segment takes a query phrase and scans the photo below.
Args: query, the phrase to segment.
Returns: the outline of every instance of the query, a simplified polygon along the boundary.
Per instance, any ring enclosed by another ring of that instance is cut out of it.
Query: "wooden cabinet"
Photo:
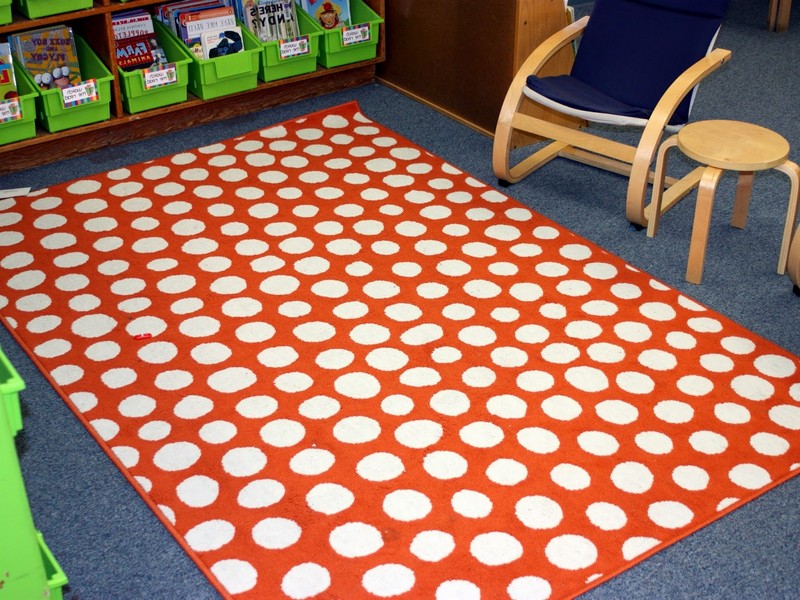
[[[386,4],[387,60],[377,68],[380,81],[424,102],[485,133],[492,133],[506,92],[516,71],[532,50],[548,37],[569,23],[564,0],[441,0],[431,1],[409,0],[392,0]],[[554,57],[547,75],[568,72],[572,63],[572,53],[565,51]]]
[[[163,4],[166,0],[95,0],[92,8],[34,19],[15,14],[12,23],[0,26],[0,40],[12,33],[54,24],[66,23],[73,27],[74,31],[88,41],[92,48],[115,76],[112,87],[111,116],[108,120],[55,133],[38,130],[36,137],[0,146],[0,175],[81,154],[106,146],[141,139],[214,121],[313,96],[370,82],[375,79],[376,65],[385,59],[385,37],[382,23],[376,58],[333,68],[318,68],[311,73],[267,83],[260,81],[254,89],[210,100],[202,100],[189,94],[189,99],[185,102],[134,114],[126,114],[123,108],[111,27],[112,13]],[[384,0],[364,0],[379,16],[384,17]]]

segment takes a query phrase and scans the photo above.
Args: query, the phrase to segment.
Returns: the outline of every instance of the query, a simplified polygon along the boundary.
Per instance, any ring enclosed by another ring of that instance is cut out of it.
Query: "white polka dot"
[[[301,564],[291,568],[284,576],[281,583],[281,589],[288,597],[294,600],[302,600],[316,596],[326,591],[331,586],[331,577],[329,571],[324,567],[315,563],[310,563]]]
[[[612,471],[611,477],[612,481],[617,488],[625,492],[635,494],[641,494],[648,491],[652,486],[654,481],[654,477],[651,471],[643,464],[634,462],[625,462],[617,465]]]
[[[487,517],[491,513],[492,507],[492,502],[490,498],[484,494],[473,490],[462,490],[452,495],[451,504],[455,512],[465,517],[475,519]]]
[[[556,466],[552,469],[550,475],[553,482],[565,489],[574,491],[588,488],[591,483],[591,477],[587,471],[581,467],[576,465],[563,463]]]
[[[425,471],[433,477],[444,480],[449,479],[456,479],[466,474],[468,467],[468,461],[455,452],[442,450],[433,452],[428,454],[424,457],[423,464]]]
[[[236,559],[227,559],[215,563],[210,567],[212,572],[224,587],[228,593],[234,594],[246,592],[254,588],[258,577],[258,573],[254,567],[249,563],[245,561]]]
[[[648,510],[648,515],[653,522],[662,527],[670,529],[679,529],[687,526],[694,520],[694,513],[688,506],[676,501],[664,501],[651,504]]]
[[[594,502],[587,508],[586,512],[587,516],[593,525],[604,531],[614,531],[622,529],[627,523],[627,516],[623,510],[617,505],[605,502]]]
[[[415,576],[413,571],[407,567],[397,564],[385,564],[372,568],[366,572],[363,577],[362,582],[363,587],[370,593],[380,597],[389,597],[401,595],[411,590],[415,584]]]
[[[487,477],[493,482],[499,485],[510,486],[516,485],[526,479],[528,475],[528,470],[525,465],[513,459],[502,458],[496,460],[490,464],[486,471]]]
[[[515,579],[508,585],[507,592],[511,600],[546,600],[552,597],[552,586],[548,581],[540,577],[534,576],[524,576]]]
[[[372,441],[380,435],[381,431],[380,424],[372,418],[359,416],[345,418],[339,421],[334,427],[333,432],[335,437],[341,442],[351,444],[360,444]]]
[[[157,467],[165,471],[178,471],[187,469],[194,465],[201,457],[201,452],[199,447],[192,443],[188,442],[174,442],[162,446],[155,454],[153,460]]]
[[[532,529],[551,529],[557,527],[561,522],[564,516],[564,513],[560,505],[552,499],[545,496],[528,496],[519,500],[516,504],[515,509],[515,513],[518,519],[526,526]]]
[[[302,530],[296,522],[288,518],[271,517],[262,520],[253,527],[252,534],[253,541],[261,547],[272,550],[285,549],[295,544],[301,538]]]
[[[359,522],[351,522],[339,526],[332,530],[329,537],[329,543],[338,554],[347,558],[363,557],[373,554],[382,548],[384,544],[383,538],[379,530],[370,524]]]
[[[393,454],[385,452],[378,452],[366,456],[357,463],[356,472],[364,479],[371,481],[388,481],[397,478],[405,471],[405,467],[401,459],[397,456]]]
[[[393,491],[384,498],[383,505],[384,512],[390,517],[398,521],[407,522],[423,519],[430,513],[433,507],[429,498],[424,494],[418,491],[405,489]]]
[[[497,566],[512,563],[521,557],[523,553],[523,548],[521,543],[515,538],[508,533],[500,532],[491,532],[476,536],[472,541],[470,545],[470,553],[480,562],[488,566]]]
[[[442,560],[451,554],[455,548],[455,540],[451,534],[443,531],[430,530],[418,533],[411,542],[410,549],[411,553],[421,560],[428,562],[437,562]]]
[[[306,497],[306,501],[309,507],[313,510],[324,514],[331,515],[344,511],[354,504],[355,497],[350,490],[339,484],[324,483],[317,485],[309,491]]]
[[[551,539],[545,548],[546,557],[553,565],[566,570],[577,570],[584,569],[592,565],[597,561],[598,555],[596,546],[587,538],[577,535],[566,534]]]
[[[285,488],[283,484],[275,480],[269,479],[264,479],[250,482],[241,489],[236,500],[241,507],[255,509],[269,507],[281,501],[285,495]]]
[[[741,464],[732,468],[728,474],[731,481],[735,484],[743,488],[750,490],[758,490],[770,484],[772,479],[768,471],[760,466],[752,464]]]

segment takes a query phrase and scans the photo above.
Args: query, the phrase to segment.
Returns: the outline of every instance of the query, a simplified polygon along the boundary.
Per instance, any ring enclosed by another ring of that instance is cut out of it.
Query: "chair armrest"
[[[589,20],[589,16],[585,16],[565,27],[550,36],[534,49],[518,70],[509,87],[499,114],[499,123],[510,124],[513,114],[518,110],[523,98],[523,92],[528,76],[537,74],[541,69],[557,52],[577,38],[581,36]]]
[[[651,120],[662,123],[666,126],[677,108],[687,94],[693,90],[706,76],[720,67],[731,58],[731,51],[721,48],[717,48],[688,68],[672,83],[657,104],[651,116]]]
[[[628,190],[628,200],[626,206],[627,217],[630,222],[646,226],[647,222],[644,216],[644,207],[641,200],[644,196],[651,164],[665,128],[678,106],[684,98],[701,80],[721,66],[731,58],[731,51],[718,47],[685,70],[670,86],[659,101],[650,117],[639,142],[632,166],[631,177]]]
[[[518,70],[518,74],[524,73],[526,78],[530,75],[536,75],[547,62],[560,50],[581,36],[587,25],[589,20],[589,16],[585,16],[580,19],[561,29],[547,38],[538,46],[533,51]]]

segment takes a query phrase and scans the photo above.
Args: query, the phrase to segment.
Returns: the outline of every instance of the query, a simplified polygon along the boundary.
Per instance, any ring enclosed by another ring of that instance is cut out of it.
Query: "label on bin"
[[[0,101],[0,123],[4,123],[10,121],[22,119],[23,116],[18,98],[14,98]]]
[[[370,41],[371,38],[370,23],[365,23],[341,28],[342,36],[342,45],[346,46]]]
[[[282,59],[305,55],[309,55],[311,51],[308,34],[297,37],[280,40],[278,40],[279,54],[279,58]]]
[[[71,86],[66,87],[61,89],[62,97],[65,108],[68,108],[93,102],[99,100],[99,91],[95,79],[90,79]]]
[[[148,90],[157,87],[174,84],[178,82],[177,73],[177,68],[175,63],[167,63],[165,64],[155,65],[147,69],[142,69],[143,84],[144,88]]]

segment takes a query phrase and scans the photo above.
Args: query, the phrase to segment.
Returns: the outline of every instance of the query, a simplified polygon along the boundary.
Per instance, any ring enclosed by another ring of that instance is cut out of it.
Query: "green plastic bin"
[[[93,8],[93,0],[13,0],[14,7],[20,12],[29,18],[36,18]]]
[[[303,54],[281,58],[281,46],[279,41],[262,42],[248,30],[243,29],[243,34],[251,39],[251,43],[260,44],[262,48],[261,62],[258,77],[262,81],[269,82],[316,71],[320,48],[320,44],[324,31],[309,15],[297,6],[297,13],[300,35],[307,37],[307,52]]]
[[[43,563],[47,585],[50,593],[49,600],[63,600],[63,595],[62,588],[68,584],[68,578],[53,554],[47,546],[41,532],[36,532],[41,558]]]
[[[11,23],[12,19],[11,0],[0,0],[0,25]]]
[[[35,528],[13,437],[15,427],[7,410],[0,409],[0,516],[0,531],[2,535],[0,545],[0,598],[11,600],[44,599],[63,600],[62,589],[69,581],[46,544],[40,532]],[[24,388],[24,384],[0,350],[0,392],[6,401],[12,396],[17,407],[17,392]],[[8,381],[14,392],[7,393]]]
[[[175,46],[190,56],[188,89],[191,93],[200,98],[206,100],[253,89],[257,86],[260,63],[261,46],[253,43],[253,38],[243,35],[244,50],[230,55],[218,57],[211,59],[199,59],[191,53],[187,46],[170,30],[165,29],[165,35],[162,39],[165,52],[169,48]],[[240,25],[244,33],[244,26]]]
[[[28,78],[30,84],[37,89],[37,117],[41,125],[50,132],[55,132],[105,120],[110,119],[111,83],[113,79],[113,75],[89,46],[87,42],[76,34],[75,39],[78,58],[83,81],[95,79],[98,90],[98,100],[65,108],[61,90],[57,89],[42,90],[36,85],[28,72],[23,70],[24,76]]]
[[[15,120],[0,123],[0,145],[35,137],[36,133],[36,101],[38,94],[36,87],[27,77],[19,75],[23,68],[14,58],[15,72],[18,91],[18,99],[22,118]],[[2,379],[2,370],[0,370],[0,379]]]
[[[25,383],[0,348],[0,396],[8,421],[12,435],[16,435],[22,428],[22,418],[19,397],[19,392],[25,389]]]
[[[343,44],[343,31],[339,29],[324,31],[323,42],[321,46],[318,61],[323,67],[330,68],[372,59],[376,57],[379,38],[380,25],[384,20],[361,0],[350,0],[351,21],[354,26],[369,25],[362,30],[369,31],[369,37],[363,41],[347,45]]]
[[[145,73],[141,70],[126,71],[121,69],[118,70],[124,109],[132,114],[182,102],[187,99],[187,93],[189,77],[189,64],[191,60],[189,54],[176,44],[165,44],[164,41],[167,36],[167,27],[158,21],[154,20],[154,26],[159,42],[163,47],[168,60],[175,65],[175,80],[167,84],[149,88],[145,87]]]

